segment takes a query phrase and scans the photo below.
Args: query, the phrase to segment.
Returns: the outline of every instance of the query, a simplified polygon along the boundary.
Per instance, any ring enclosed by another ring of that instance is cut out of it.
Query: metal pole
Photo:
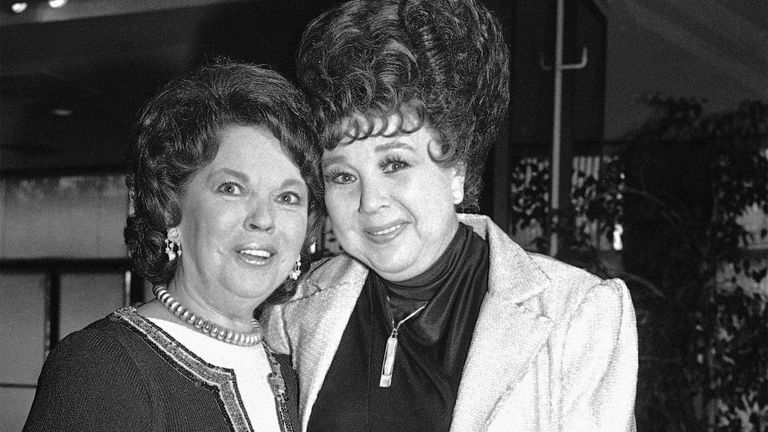
[[[558,226],[560,172],[561,128],[562,88],[564,14],[564,0],[557,0],[555,56],[553,68],[554,76],[554,97],[552,139],[552,158],[550,166],[551,178],[550,209],[550,246],[549,255],[555,257],[558,252],[558,235],[556,227]]]

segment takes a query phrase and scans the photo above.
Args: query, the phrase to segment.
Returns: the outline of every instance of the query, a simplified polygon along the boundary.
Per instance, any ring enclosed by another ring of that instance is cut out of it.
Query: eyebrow
[[[376,152],[382,152],[387,151],[393,149],[405,149],[415,151],[414,147],[404,142],[395,140],[385,143],[376,146],[374,150]]]
[[[215,176],[221,173],[224,173],[236,177],[240,180],[246,182],[250,180],[249,176],[239,171],[228,168],[221,168],[214,171],[209,174],[207,178],[209,181]]]
[[[339,163],[343,162],[346,158],[343,156],[334,156],[323,159],[321,166],[324,168],[335,163]]]
[[[211,173],[208,177],[209,180],[216,175],[220,173],[223,173],[231,175],[246,183],[250,182],[250,177],[242,172],[228,168],[222,168]],[[292,178],[288,178],[283,181],[280,187],[283,188],[294,186],[302,187],[302,186],[306,187],[306,182],[302,179]]]
[[[294,178],[289,178],[285,180],[284,180],[281,186],[281,188],[295,187],[304,187],[308,188],[308,187],[305,182],[305,181]]]

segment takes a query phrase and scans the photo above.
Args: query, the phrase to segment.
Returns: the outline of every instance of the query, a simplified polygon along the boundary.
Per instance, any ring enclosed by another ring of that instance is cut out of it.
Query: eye
[[[334,170],[330,170],[330,171],[326,173],[325,178],[326,183],[349,184],[356,181],[356,177],[349,173]]]
[[[243,194],[243,190],[242,186],[237,183],[233,182],[226,182],[217,187],[217,191],[224,194],[229,195],[239,195]]]
[[[410,167],[409,163],[403,160],[398,157],[387,157],[380,165],[385,173],[394,173],[406,168]]]
[[[285,192],[278,195],[277,201],[284,204],[295,205],[302,203],[302,197],[298,193],[294,192]]]

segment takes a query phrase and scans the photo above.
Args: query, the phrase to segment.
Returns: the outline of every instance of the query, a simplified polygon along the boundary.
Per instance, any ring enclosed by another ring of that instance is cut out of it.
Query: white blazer
[[[627,288],[620,279],[602,280],[584,271],[547,257],[525,252],[487,217],[478,215],[459,215],[460,220],[489,241],[490,263],[488,290],[479,314],[464,369],[453,414],[451,432],[508,431],[560,431],[611,432],[635,430],[634,407],[637,372],[637,338],[634,312]],[[306,430],[312,409],[368,273],[368,269],[348,255],[341,255],[320,263],[300,285],[294,299],[267,309],[262,317],[267,343],[277,351],[291,354],[299,377],[301,430]]]

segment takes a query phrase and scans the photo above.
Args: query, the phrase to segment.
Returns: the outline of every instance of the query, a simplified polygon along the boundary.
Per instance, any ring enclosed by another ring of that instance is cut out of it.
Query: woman
[[[319,176],[316,137],[306,120],[306,104],[299,92],[277,73],[254,66],[232,63],[204,67],[188,77],[171,82],[147,105],[140,119],[138,141],[131,163],[128,184],[135,211],[129,216],[125,237],[136,271],[154,284],[156,299],[139,307],[125,307],[62,340],[50,354],[44,366],[25,430],[206,431],[292,431],[296,410],[296,381],[288,358],[275,354],[261,342],[261,331],[253,312],[287,279],[297,279],[301,265],[300,254],[308,231],[314,232],[307,216],[319,210]]]
[[[636,372],[636,332],[632,304],[625,285],[619,280],[604,280],[549,258],[526,253],[485,216],[457,214],[456,207],[472,208],[477,201],[483,160],[504,117],[508,101],[508,59],[499,24],[484,7],[472,0],[350,0],[315,19],[304,33],[297,59],[297,74],[312,96],[316,117],[325,128],[322,168],[325,181],[325,203],[336,235],[345,253],[317,265],[290,302],[270,308],[263,320],[273,347],[291,353],[299,375],[302,431],[618,431],[634,429],[633,407]]]

